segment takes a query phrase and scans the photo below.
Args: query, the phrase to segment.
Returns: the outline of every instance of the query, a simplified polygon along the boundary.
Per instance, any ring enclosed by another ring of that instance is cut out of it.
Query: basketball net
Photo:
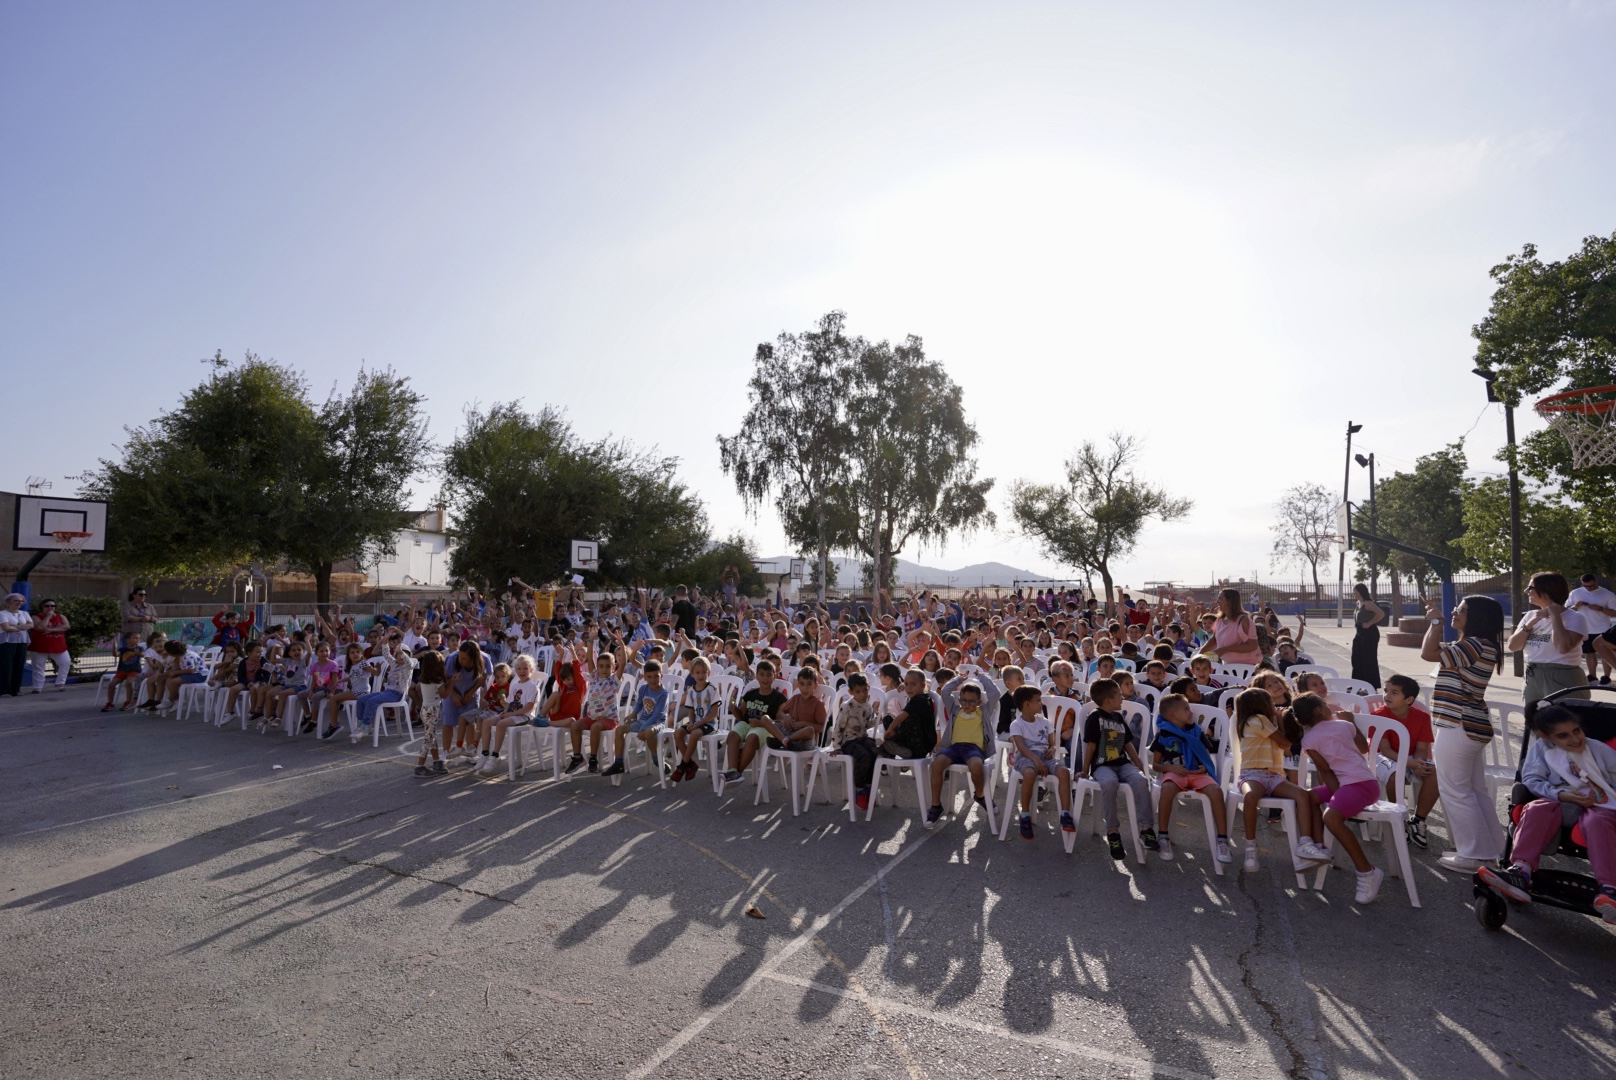
[[[60,545],[60,550],[67,553],[77,554],[82,553],[84,544],[92,534],[88,532],[68,531],[54,531],[51,535]]]
[[[1566,439],[1574,467],[1578,469],[1595,468],[1616,465],[1616,385],[1566,391],[1543,399],[1535,405],[1535,411]]]

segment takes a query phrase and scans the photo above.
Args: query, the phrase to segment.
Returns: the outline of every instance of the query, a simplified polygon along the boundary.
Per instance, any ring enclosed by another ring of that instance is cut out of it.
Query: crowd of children
[[[706,765],[717,788],[744,782],[763,751],[833,754],[848,762],[857,810],[867,810],[876,767],[885,757],[915,770],[929,794],[925,824],[940,823],[944,781],[959,766],[984,809],[997,780],[1012,785],[1019,834],[1034,840],[1040,804],[1052,794],[1060,830],[1075,831],[1073,793],[1092,790],[1111,857],[1125,858],[1118,801],[1125,792],[1140,843],[1166,861],[1176,857],[1168,829],[1181,795],[1205,798],[1216,834],[1211,857],[1224,864],[1234,859],[1226,804],[1239,807],[1245,869],[1257,870],[1261,813],[1293,812],[1299,838],[1290,856],[1296,871],[1328,861],[1325,832],[1357,866],[1359,902],[1374,900],[1383,875],[1367,861],[1351,822],[1365,808],[1394,795],[1395,736],[1377,739],[1377,755],[1300,649],[1305,623],[1293,632],[1269,613],[1250,614],[1234,593],[1205,611],[1192,601],[1118,602],[1110,611],[1078,593],[1047,590],[1030,597],[975,593],[947,602],[928,594],[894,602],[882,592],[875,609],[777,608],[679,590],[587,607],[577,593],[513,583],[499,600],[474,595],[428,610],[404,609],[361,633],[339,610],[306,626],[270,625],[254,637],[251,622],[222,612],[215,620],[217,658],[206,669],[196,652],[157,633],[123,641],[106,709],[173,711],[185,686],[205,682],[225,712],[258,728],[364,739],[388,706],[405,706],[424,731],[415,773],[428,777],[464,767],[479,776],[498,775],[516,728],[561,728],[562,771],[622,775],[630,747],[640,747],[667,784],[688,782]],[[1413,679],[1393,675],[1372,711],[1395,720],[1410,741],[1406,778],[1419,788],[1406,825],[1410,842],[1426,846],[1425,820],[1440,795],[1430,760],[1432,728]],[[1232,677],[1222,648],[1249,660],[1247,678]]]

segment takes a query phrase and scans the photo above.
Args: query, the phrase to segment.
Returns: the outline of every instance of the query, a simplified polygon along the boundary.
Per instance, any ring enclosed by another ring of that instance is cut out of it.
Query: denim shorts
[[[972,759],[981,760],[985,758],[985,754],[981,747],[973,743],[956,743],[940,748],[937,752],[937,756],[948,759],[952,765],[968,765]]]

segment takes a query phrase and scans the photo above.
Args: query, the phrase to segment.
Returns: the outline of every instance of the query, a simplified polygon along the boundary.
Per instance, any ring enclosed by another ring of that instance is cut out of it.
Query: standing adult
[[[1495,733],[1485,695],[1492,674],[1501,669],[1503,617],[1502,605],[1488,596],[1468,596],[1453,610],[1452,623],[1459,640],[1443,643],[1440,607],[1427,601],[1428,624],[1421,651],[1422,659],[1439,664],[1432,697],[1433,755],[1439,789],[1454,848],[1439,859],[1444,869],[1467,874],[1502,856],[1505,836],[1486,778],[1486,750]]]
[[[156,628],[158,620],[155,610],[146,603],[147,591],[142,587],[137,586],[128,596],[127,601],[121,608],[122,632],[127,638],[131,636],[143,642]]]
[[[45,680],[45,665],[47,658],[56,664],[55,685],[58,691],[65,691],[68,673],[71,665],[65,635],[71,624],[66,617],[58,613],[56,601],[47,599],[41,602],[32,620],[33,627],[29,637],[29,662],[32,667],[32,693],[42,693]]]
[[[1581,661],[1581,646],[1589,634],[1581,612],[1565,608],[1570,586],[1564,576],[1554,572],[1540,572],[1532,575],[1526,590],[1526,600],[1535,607],[1519,623],[1506,646],[1509,651],[1524,650],[1526,664],[1523,700],[1527,706],[1557,690],[1588,686]],[[1567,696],[1588,697],[1587,690]]]
[[[0,695],[19,696],[21,688],[33,619],[25,607],[27,597],[15,592],[9,594],[0,610]]]
[[[1372,598],[1366,585],[1359,583],[1354,588],[1357,604],[1354,617],[1355,634],[1351,646],[1351,678],[1364,682],[1378,689],[1381,685],[1381,680],[1378,659],[1378,648],[1380,637],[1379,625],[1385,621],[1386,613]]]
[[[676,630],[692,641],[695,639],[696,633],[697,610],[694,604],[690,601],[687,587],[681,584],[675,588],[675,598],[671,610],[675,623]]]
[[[1598,664],[1602,658],[1605,662],[1606,674],[1598,680],[1601,685],[1609,685],[1612,666],[1610,657],[1616,652],[1616,641],[1612,641],[1612,627],[1616,625],[1616,593],[1599,585],[1595,574],[1587,573],[1582,576],[1580,586],[1570,592],[1567,607],[1577,612],[1585,623],[1588,633],[1581,647],[1587,666],[1587,677],[1591,683],[1598,674]]]
[[[1212,627],[1213,644],[1220,662],[1256,665],[1263,659],[1253,618],[1241,607],[1241,595],[1238,589],[1227,588],[1220,591],[1215,602],[1217,615]]]

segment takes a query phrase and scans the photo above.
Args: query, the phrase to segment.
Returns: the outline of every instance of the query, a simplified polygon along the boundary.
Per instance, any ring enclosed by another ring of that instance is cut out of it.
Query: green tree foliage
[[[849,448],[832,500],[847,513],[839,547],[863,553],[874,564],[874,580],[889,582],[898,554],[912,541],[941,545],[950,536],[995,524],[985,498],[994,480],[977,478],[974,452],[979,436],[964,412],[962,391],[940,364],[926,359],[921,339],[912,335],[896,347],[886,342],[865,346],[855,356],[845,382]]]
[[[334,395],[318,408],[310,402],[305,381],[294,369],[249,355],[237,366],[216,353],[209,376],[182,399],[178,407],[141,428],[131,429],[119,460],[104,460],[83,478],[82,494],[111,503],[107,555],[114,567],[129,574],[215,580],[251,563],[283,564],[315,575],[320,603],[328,603],[331,565],[345,559],[367,560],[387,548],[397,530],[409,522],[407,478],[424,465],[430,452],[419,395],[391,371],[362,371],[348,395]]]
[[[772,495],[786,535],[794,545],[817,554],[816,584],[838,535],[847,535],[857,524],[831,496],[850,447],[846,403],[846,381],[858,355],[868,346],[862,339],[845,336],[845,314],[835,310],[821,317],[815,328],[800,334],[781,333],[776,342],[758,344],[749,384],[749,407],[735,435],[718,437],[721,464],[751,511]]]
[[[751,597],[764,596],[765,584],[756,567],[756,550],[750,539],[739,532],[708,547],[686,565],[675,569],[668,576],[668,584],[684,584],[698,588],[712,596],[721,592],[723,570],[727,566],[735,566],[740,576],[738,594]]]
[[[574,433],[561,412],[548,406],[531,415],[515,404],[499,404],[484,410],[473,407],[466,412],[462,430],[446,451],[442,463],[445,499],[455,523],[458,545],[451,559],[451,573],[469,581],[501,582],[514,575],[536,583],[570,575],[570,541],[593,540],[600,542],[600,569],[585,575],[586,583],[671,585],[670,576],[693,563],[706,547],[708,531],[703,504],[675,478],[677,459],[658,457],[611,438],[586,443]]]
[[[71,627],[65,634],[69,653],[77,669],[81,658],[102,644],[115,639],[122,627],[121,606],[116,597],[84,595],[55,596],[58,613],[66,617]]]
[[[1189,498],[1176,498],[1136,477],[1133,467],[1140,448],[1134,437],[1113,432],[1107,449],[1087,440],[1067,463],[1064,484],[1040,484],[1020,479],[1011,488],[1011,513],[1021,531],[1039,544],[1044,556],[1065,565],[1099,574],[1108,605],[1115,594],[1111,566],[1132,552],[1146,524],[1152,520],[1169,521],[1184,517],[1194,505]]]
[[[1451,559],[1457,569],[1471,565],[1470,557],[1459,543],[1466,530],[1464,518],[1464,494],[1468,484],[1464,476],[1466,465],[1462,442],[1456,442],[1416,459],[1413,472],[1398,472],[1377,482],[1375,515],[1378,535]],[[1401,574],[1414,576],[1421,586],[1434,577],[1428,563],[1420,557],[1376,547],[1372,555],[1379,566],[1393,565]],[[1370,531],[1370,514],[1367,502],[1354,507],[1353,530]],[[1371,555],[1369,542],[1354,540],[1353,549],[1365,560]]]
[[[1288,490],[1276,505],[1277,517],[1271,528],[1274,535],[1271,556],[1274,566],[1306,565],[1311,573],[1316,600],[1323,598],[1319,577],[1319,566],[1328,559],[1332,545],[1328,538],[1337,531],[1336,512],[1337,500],[1319,484],[1298,484]]]
[[[1528,574],[1542,570],[1556,570],[1574,579],[1587,568],[1610,571],[1610,564],[1588,562],[1589,539],[1580,527],[1586,515],[1555,493],[1523,488],[1521,500],[1522,568]],[[1465,531],[1459,542],[1466,555],[1485,573],[1504,573],[1510,570],[1510,516],[1507,478],[1490,477],[1473,484],[1463,495],[1463,516]]]

